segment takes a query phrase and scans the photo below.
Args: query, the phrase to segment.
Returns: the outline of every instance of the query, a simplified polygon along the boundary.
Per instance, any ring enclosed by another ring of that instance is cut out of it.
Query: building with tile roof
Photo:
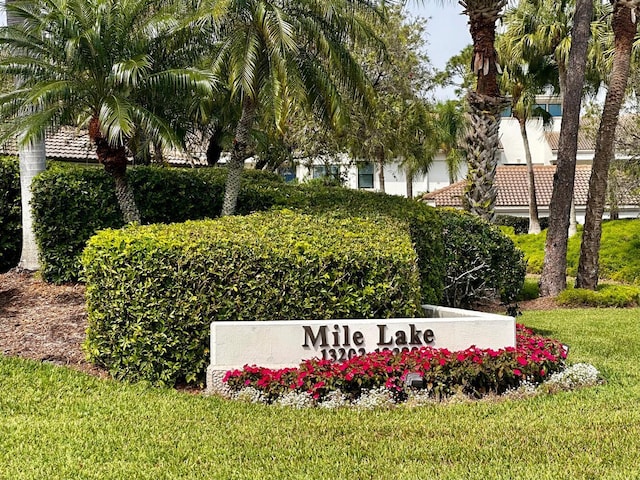
[[[57,161],[66,161],[82,163],[97,163],[96,150],[89,137],[87,129],[78,129],[71,127],[64,127],[54,133],[46,136],[45,141],[45,148],[47,159]],[[206,153],[204,148],[191,148],[192,152],[170,151],[164,153],[164,157],[168,163],[177,166],[206,166]],[[15,142],[8,142],[0,146],[0,155],[17,155],[18,150]]]

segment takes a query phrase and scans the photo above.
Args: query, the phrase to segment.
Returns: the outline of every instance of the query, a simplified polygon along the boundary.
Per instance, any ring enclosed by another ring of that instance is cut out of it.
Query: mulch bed
[[[13,270],[0,276],[0,353],[9,356],[17,356],[71,367],[77,370],[102,377],[107,377],[107,372],[87,362],[81,347],[87,326],[87,316],[84,299],[84,285],[52,285],[39,280],[34,275]]]

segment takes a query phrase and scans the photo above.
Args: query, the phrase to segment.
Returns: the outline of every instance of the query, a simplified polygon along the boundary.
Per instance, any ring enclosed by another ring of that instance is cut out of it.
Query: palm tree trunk
[[[570,213],[570,220],[568,232],[568,238],[572,238],[577,232],[577,216],[575,202],[575,198],[573,198],[571,202]]]
[[[405,173],[406,181],[406,194],[408,199],[413,199],[413,172],[409,169],[407,169]]]
[[[602,219],[606,198],[609,167],[614,154],[615,132],[629,75],[632,46],[636,31],[635,15],[626,2],[617,1],[614,6],[612,25],[615,39],[615,46],[612,70],[600,125],[596,139],[596,145],[589,186],[584,229],[576,284],[577,288],[596,289],[598,281],[598,265],[602,226]]]
[[[495,48],[495,24],[503,7],[507,4],[507,0],[461,0],[460,3],[469,18],[469,28],[473,43],[472,69],[477,78],[476,92],[470,92],[468,96],[468,128],[464,143],[469,169],[465,194],[463,201],[466,209],[489,221],[495,219],[495,203],[497,192],[493,182],[498,161],[500,113],[506,105],[505,99],[501,97],[497,80],[497,54]]]
[[[141,217],[134,196],[133,191],[126,177],[126,170],[119,171],[113,172],[112,173],[113,178],[114,176],[116,197],[123,216],[124,223],[141,223]]]
[[[20,260],[18,266],[22,270],[35,271],[40,268],[38,253],[38,249],[33,226],[33,217],[31,207],[31,200],[32,196],[31,185],[34,177],[46,168],[46,156],[44,140],[40,140],[28,146],[21,147],[19,153],[21,196],[22,220],[22,248]]]
[[[550,207],[550,220],[545,249],[545,258],[540,283],[540,296],[555,296],[566,288],[567,247],[571,205],[573,197],[579,121],[588,44],[590,36],[590,26],[594,3],[590,0],[577,0],[567,76],[563,102],[563,113],[558,151],[558,159]]]
[[[237,125],[233,149],[230,160],[227,166],[228,173],[225,188],[225,193],[221,215],[234,215],[241,184],[242,172],[244,168],[244,162],[250,155],[250,150],[249,146],[251,130],[255,117],[256,109],[256,105],[252,99],[246,97],[243,101],[242,115]]]
[[[132,188],[127,180],[126,174],[127,160],[125,146],[115,147],[111,146],[101,134],[97,117],[91,119],[89,126],[89,136],[96,145],[96,152],[99,162],[103,164],[106,172],[114,177],[116,198],[125,223],[141,223],[141,216],[135,200]]]
[[[528,174],[529,194],[529,225],[528,234],[538,234],[541,230],[539,220],[538,208],[536,196],[536,192],[535,179],[530,148],[530,146],[526,129],[526,120],[518,118],[521,134],[523,141]]]
[[[385,155],[384,150],[381,146],[379,149],[377,161],[378,172],[379,188],[379,192],[385,192],[385,180],[384,171]]]
[[[495,219],[495,203],[497,196],[497,192],[494,182],[496,168],[498,163],[500,114],[504,106],[504,99],[500,97],[490,97],[471,92],[468,96],[468,128],[464,140],[464,146],[468,163],[467,186],[463,200],[466,210],[479,216],[490,222]]]
[[[37,244],[33,227],[33,217],[30,203],[32,195],[31,190],[31,184],[35,176],[46,168],[46,162],[45,139],[43,138],[33,142],[29,146],[19,147],[19,154],[21,197],[22,248],[18,268],[30,271],[37,271],[40,267]],[[7,25],[12,26],[20,24],[21,20],[15,17],[11,12],[7,12]],[[21,82],[20,78],[16,78],[15,82],[17,87]],[[7,3],[12,0],[6,0]]]

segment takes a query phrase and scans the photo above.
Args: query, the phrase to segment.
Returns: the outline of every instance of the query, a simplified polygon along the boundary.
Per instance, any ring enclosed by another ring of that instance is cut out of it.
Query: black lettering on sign
[[[316,334],[314,336],[313,330],[311,326],[303,326],[304,332],[305,333],[303,347],[308,347],[312,346],[315,347],[319,346],[321,347],[325,347],[329,346],[327,339],[327,326],[320,326]],[[308,345],[310,341],[311,345]]]

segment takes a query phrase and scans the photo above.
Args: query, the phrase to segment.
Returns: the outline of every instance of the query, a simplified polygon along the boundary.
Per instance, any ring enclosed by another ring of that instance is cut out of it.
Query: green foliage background
[[[602,230],[602,237],[599,261],[600,269],[600,277],[630,284],[640,285],[640,219],[604,220]],[[515,235],[511,229],[503,227],[503,231],[509,235],[517,246],[525,253],[525,259],[528,263],[527,271],[534,274],[541,273],[544,259],[544,248],[546,240],[546,230],[537,235]],[[569,239],[567,257],[567,275],[576,276],[580,250],[581,232],[581,226],[579,226],[577,235]]]
[[[515,301],[523,286],[526,270],[526,266],[523,253],[515,247],[513,242],[495,226],[490,225],[476,216],[455,209],[439,209],[443,224],[443,233],[445,249],[446,278],[443,300],[446,305],[466,308],[484,297],[490,297],[497,293],[503,303],[511,303]]]

